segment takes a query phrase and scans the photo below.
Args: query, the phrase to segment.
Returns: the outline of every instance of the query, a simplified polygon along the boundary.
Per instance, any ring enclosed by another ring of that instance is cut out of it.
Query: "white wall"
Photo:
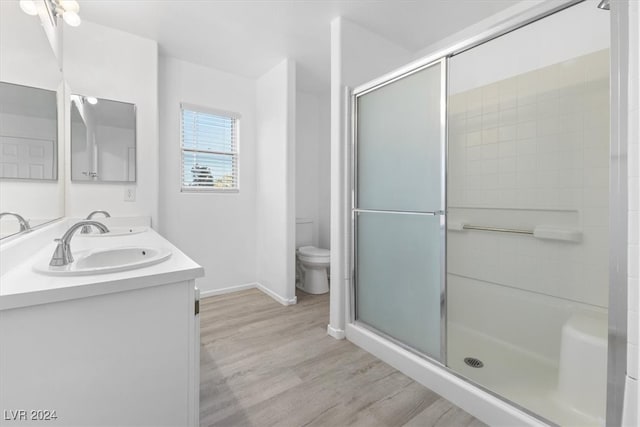
[[[332,23],[332,43],[334,27],[338,34],[340,43],[336,65],[340,70],[340,84],[354,88],[407,63],[412,57],[412,52],[379,35],[343,18],[336,18]]]
[[[89,22],[85,21],[78,27],[65,27],[63,55],[63,66],[68,89],[67,94],[79,94],[136,104],[137,120],[137,182],[125,184],[78,182],[71,182],[71,150],[67,148],[65,157],[66,195],[66,216],[84,217],[94,209],[106,209],[114,216],[133,216],[142,215],[151,216],[154,228],[158,223],[158,49],[155,41]],[[125,201],[125,191],[134,187],[136,195],[136,201]],[[70,148],[69,131],[69,122],[67,119],[65,145]],[[69,111],[68,101],[65,109]]]
[[[329,133],[330,125],[328,121],[329,107],[328,97],[322,94],[309,93],[298,91],[296,103],[296,218],[309,218],[313,220],[314,228],[313,245],[318,247],[329,248],[330,234],[329,218],[330,204],[330,163],[329,152],[330,146]]]
[[[160,232],[206,269],[206,276],[197,282],[204,295],[226,292],[256,285],[283,304],[295,303],[295,159],[296,100],[295,85],[295,64],[287,59],[256,81],[171,58],[161,56],[159,72],[160,128],[160,195],[159,200]],[[240,114],[239,165],[240,192],[235,193],[180,193],[180,106],[181,102]],[[301,122],[312,131],[301,137],[303,163],[312,167],[318,148],[318,102],[314,95],[302,95]],[[310,188],[310,197],[301,197],[301,207],[308,216],[317,214],[316,189]],[[317,187],[317,175],[311,167],[311,173],[304,177],[307,187]]]
[[[318,212],[319,165],[318,161],[320,136],[319,132],[320,126],[319,121],[320,115],[318,97],[313,94],[297,91],[296,96],[296,136],[295,140],[296,172],[295,192],[296,196],[296,218],[308,218],[313,220],[314,228],[312,246],[318,246],[319,217]]]
[[[323,248],[330,248],[330,99],[328,93],[312,93],[297,91],[296,104],[296,218],[311,218],[314,222],[314,237],[312,245]]]
[[[256,84],[257,132],[256,162],[257,178],[256,203],[257,225],[257,280],[267,292],[284,304],[295,303],[295,141],[295,63],[287,58],[258,79]]]
[[[331,249],[331,220],[330,216],[331,210],[331,106],[330,93],[323,93],[318,96],[320,118],[319,125],[318,174],[318,214],[319,218],[318,225],[318,247]]]
[[[0,80],[7,82],[46,89],[56,91],[62,79],[62,75],[53,52],[41,25],[38,17],[27,15],[19,9],[18,1],[1,1],[0,6]]]
[[[348,169],[350,163],[349,126],[346,119],[348,113],[346,87],[354,87],[392,70],[411,60],[411,52],[339,16],[331,22],[331,167],[331,294],[329,334],[337,338],[343,338],[345,326],[345,300],[349,283],[349,251],[347,241],[349,234],[350,202],[350,173]]]
[[[28,16],[19,9],[18,2],[9,2],[1,1],[0,6],[0,80],[6,82],[56,91],[60,88],[62,76],[55,57],[43,30],[38,17]],[[28,219],[48,220],[64,216],[64,182],[62,178],[63,144],[59,142],[57,151],[58,161],[57,165],[59,180],[46,182],[28,181],[0,180],[0,211],[12,211],[21,214]],[[58,129],[57,140],[61,141],[62,130]]]
[[[255,81],[172,58],[161,57],[159,71],[160,131],[160,196],[159,201],[160,233],[205,268],[206,275],[197,282],[199,288],[205,294],[256,282],[256,178]],[[205,193],[181,192],[180,109],[181,102],[240,114],[239,133],[239,193]]]

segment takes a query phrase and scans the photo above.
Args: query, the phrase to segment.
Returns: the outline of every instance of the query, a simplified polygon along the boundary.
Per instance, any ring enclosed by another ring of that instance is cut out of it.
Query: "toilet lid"
[[[330,256],[330,252],[328,249],[318,248],[311,246],[303,246],[298,249],[299,253],[304,256],[323,257],[328,257]]]

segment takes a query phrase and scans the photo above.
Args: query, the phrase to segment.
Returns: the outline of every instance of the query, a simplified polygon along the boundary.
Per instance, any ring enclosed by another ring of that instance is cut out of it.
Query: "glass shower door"
[[[448,132],[447,340],[447,366],[460,375],[558,425],[585,426],[615,425],[605,419],[608,381],[609,246],[612,241],[609,227],[610,169],[610,16],[593,2],[582,2],[449,58]]]
[[[411,72],[397,79],[355,94],[355,109],[356,113],[354,222],[355,316],[357,322],[384,334],[403,345],[444,363],[443,326],[445,233],[444,165],[445,161],[444,137],[445,61],[441,60]]]

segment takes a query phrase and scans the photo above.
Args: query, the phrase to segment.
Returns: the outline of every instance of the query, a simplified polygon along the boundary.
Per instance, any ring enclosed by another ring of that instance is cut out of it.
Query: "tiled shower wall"
[[[522,74],[465,92],[451,94],[449,101],[448,203],[450,224],[460,223],[534,229],[537,225],[582,230],[582,241],[578,243],[540,240],[532,237],[473,231],[449,231],[449,262],[448,273],[606,308],[608,304],[608,187],[609,181],[609,53],[607,49]]]

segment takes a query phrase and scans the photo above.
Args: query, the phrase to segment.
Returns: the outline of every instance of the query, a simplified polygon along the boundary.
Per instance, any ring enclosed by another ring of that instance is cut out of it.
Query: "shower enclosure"
[[[588,1],[559,11],[500,36],[353,91],[353,251],[352,322],[433,362],[542,419],[562,425],[603,425],[606,408],[609,222],[609,15]]]

